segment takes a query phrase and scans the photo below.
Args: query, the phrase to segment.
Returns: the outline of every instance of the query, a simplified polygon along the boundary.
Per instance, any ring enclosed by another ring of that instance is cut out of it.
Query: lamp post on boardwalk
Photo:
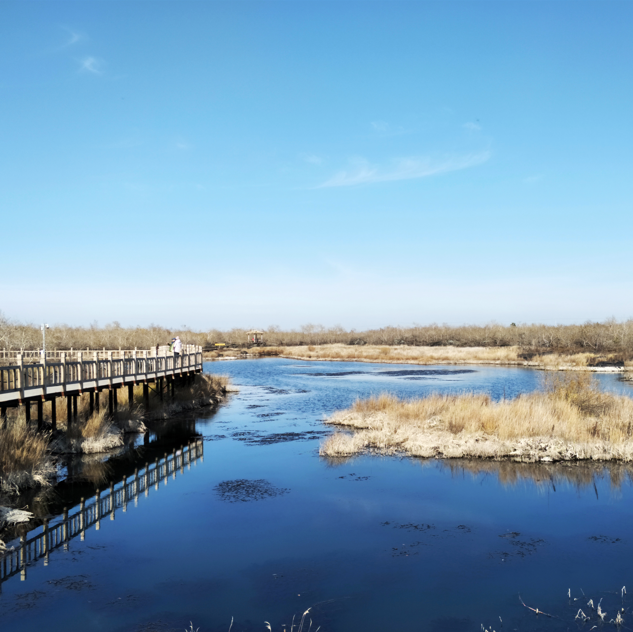
[[[42,354],[45,361],[46,358],[46,330],[50,328],[48,324],[41,324],[41,329],[43,337],[43,349]]]

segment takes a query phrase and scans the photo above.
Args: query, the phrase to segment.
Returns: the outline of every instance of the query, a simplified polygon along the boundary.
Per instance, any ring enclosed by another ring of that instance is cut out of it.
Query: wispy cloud
[[[399,125],[393,125],[385,121],[381,120],[371,121],[370,125],[373,131],[380,136],[396,136],[413,133],[415,131]]]
[[[104,74],[102,69],[104,65],[103,61],[91,56],[89,56],[80,60],[80,67],[79,71],[99,75]]]
[[[468,131],[473,132],[481,131],[482,130],[482,126],[480,125],[478,121],[476,122],[468,122],[464,123],[462,127]]]
[[[302,159],[302,160],[310,164],[318,165],[322,164],[323,160],[322,158],[316,155],[312,154],[303,153],[298,156]]]
[[[176,139],[175,144],[176,148],[180,150],[188,150],[190,149],[194,146],[186,140],[183,137],[179,136]]]
[[[372,123],[371,121],[371,126],[374,130],[378,132],[385,133],[390,131],[390,124],[384,121],[373,121]]]
[[[67,48],[87,39],[87,37],[83,34],[75,31],[67,27],[63,27],[67,34],[67,38],[60,48],[61,49]]]
[[[461,170],[485,163],[491,157],[491,152],[487,150],[479,153],[448,157],[442,160],[433,160],[427,157],[412,157],[397,159],[388,167],[372,165],[363,159],[354,159],[351,169],[339,172],[316,188],[324,188],[348,186],[424,178],[453,171]]]

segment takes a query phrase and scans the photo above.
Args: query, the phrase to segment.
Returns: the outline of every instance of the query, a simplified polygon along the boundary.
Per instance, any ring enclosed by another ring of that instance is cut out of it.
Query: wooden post
[[[48,520],[46,517],[43,521],[43,540],[44,566],[48,566],[49,558],[49,529]]]
[[[91,391],[89,394],[89,406],[90,416],[92,416],[94,412],[94,392]]]
[[[42,430],[43,426],[43,402],[41,398],[37,400],[37,404],[38,424],[38,430]]]
[[[98,414],[100,410],[100,393],[97,387],[94,394],[95,396],[95,410]]]
[[[110,505],[111,509],[110,518],[111,521],[115,520],[115,513],[116,507],[114,491],[114,484],[112,481],[110,484]]]
[[[149,387],[146,381],[143,384],[143,395],[145,411],[149,413]]]
[[[21,353],[17,355],[18,375],[18,387],[20,391],[20,401],[24,401],[24,395],[25,379],[23,363],[22,355]]]
[[[7,416],[7,407],[5,406],[1,406],[0,409],[0,427],[4,428],[5,426],[6,428]]]
[[[51,412],[52,430],[55,431],[57,430],[56,406],[56,397],[51,398]]]
[[[67,407],[67,428],[70,428],[72,424],[72,396],[70,395],[66,395]]]
[[[81,393],[83,393],[84,371],[83,353],[80,350],[77,354],[78,358],[79,366],[78,365],[79,391]]]
[[[100,491],[97,487],[95,495],[95,519],[96,521],[95,528],[97,531],[100,530]]]
[[[113,393],[113,389],[110,387],[108,394],[108,399],[109,415],[112,417],[114,414],[114,404]]]
[[[163,402],[163,394],[164,380],[163,376],[158,379],[158,383],[159,397],[161,402]]]
[[[26,420],[27,426],[30,422],[31,420],[31,401],[27,401],[24,403]]]
[[[74,394],[73,399],[73,417],[75,421],[77,420],[78,416],[78,409],[77,402],[78,396]]]
[[[85,504],[84,499],[85,498],[81,497],[79,519],[80,517],[80,537],[81,541],[85,541],[85,517],[84,513],[85,509]]]
[[[113,396],[114,408],[114,412],[116,413],[118,409],[118,404],[117,393],[118,389],[116,386],[113,390]]]
[[[26,535],[23,533],[20,537],[20,547],[19,562],[21,570],[21,581],[26,581]]]
[[[64,543],[63,547],[66,552],[68,549],[69,532],[68,527],[68,510],[65,506],[63,511],[62,534],[62,540]]]
[[[129,385],[128,383],[128,404],[130,411],[132,410],[134,395],[134,386],[131,382]]]

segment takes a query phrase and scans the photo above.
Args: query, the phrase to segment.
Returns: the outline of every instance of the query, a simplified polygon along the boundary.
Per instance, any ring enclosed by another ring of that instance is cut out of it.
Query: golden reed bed
[[[590,374],[586,373],[545,374],[542,391],[520,396],[515,399],[494,402],[486,394],[434,395],[419,399],[403,400],[388,394],[356,402],[349,410],[336,412],[326,422],[348,428],[354,432],[339,431],[324,441],[319,451],[322,456],[348,456],[368,452],[384,454],[403,454],[420,457],[509,459],[524,462],[590,460],[603,461],[608,460],[633,461],[633,400],[601,391]]]
[[[295,359],[316,361],[320,360],[370,362],[376,362],[392,364],[415,364],[420,365],[451,364],[455,365],[468,364],[511,365],[556,370],[597,370],[587,364],[597,356],[591,353],[563,354],[549,354],[537,356],[532,360],[525,360],[521,355],[521,350],[518,346],[500,347],[404,346],[393,346],[328,344],[324,345],[257,347],[247,350],[250,356],[275,356]],[[218,353],[208,354],[208,359],[218,357]],[[605,370],[618,370],[613,367]],[[225,353],[235,353],[229,350]]]

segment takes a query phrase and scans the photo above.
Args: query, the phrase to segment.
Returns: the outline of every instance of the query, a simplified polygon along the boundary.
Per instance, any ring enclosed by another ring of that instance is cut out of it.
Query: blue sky
[[[633,316],[633,284],[630,265],[633,194],[633,2],[478,0],[440,2],[267,0],[255,2],[156,1],[0,2],[0,224],[4,265],[0,280],[0,311],[22,321],[80,324],[117,320],[126,325],[154,323],[198,328],[278,325],[292,328],[308,322],[359,328],[420,323],[569,322]]]

